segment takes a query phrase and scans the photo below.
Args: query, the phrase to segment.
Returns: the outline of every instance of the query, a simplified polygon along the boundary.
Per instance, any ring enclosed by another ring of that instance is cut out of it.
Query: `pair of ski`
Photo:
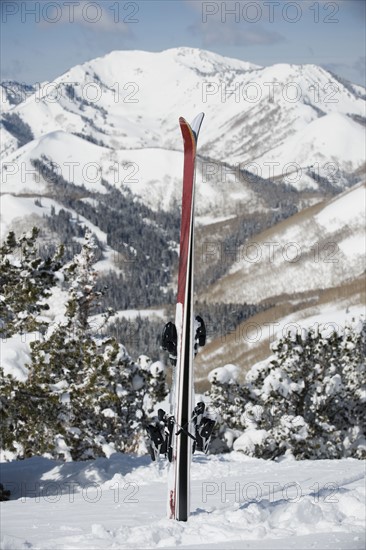
[[[192,450],[201,450],[206,452],[215,421],[205,414],[205,406],[202,401],[194,407],[193,362],[195,351],[205,343],[206,336],[203,320],[199,317],[194,318],[193,311],[194,247],[194,202],[195,164],[198,137],[204,114],[200,113],[190,125],[182,116],[179,120],[184,146],[184,158],[183,185],[177,301],[175,323],[168,323],[165,327],[162,338],[162,347],[168,351],[173,368],[172,387],[170,397],[171,410],[169,416],[160,408],[158,415],[158,421],[148,427],[151,443],[151,455],[154,460],[161,453],[166,455],[170,462],[168,478],[168,514],[169,518],[187,522],[190,509],[190,467]]]

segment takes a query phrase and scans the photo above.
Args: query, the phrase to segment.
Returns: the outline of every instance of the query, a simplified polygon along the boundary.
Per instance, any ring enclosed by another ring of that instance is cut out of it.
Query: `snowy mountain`
[[[206,112],[205,126],[200,143],[200,155],[229,166],[236,166],[267,178],[294,172],[290,162],[299,164],[297,178],[291,178],[296,188],[317,187],[313,172],[328,178],[338,171],[348,176],[362,165],[364,160],[365,138],[361,124],[365,116],[365,104],[361,88],[340,81],[332,74],[317,66],[275,65],[263,68],[244,62],[223,57],[206,51],[189,48],[176,48],[157,53],[137,51],[116,51],[73,68],[52,82],[38,88],[35,94],[11,109],[11,115],[19,120],[37,140],[55,132],[64,132],[63,145],[69,152],[68,162],[92,162],[95,151],[91,150],[79,158],[79,151],[84,149],[84,143],[75,144],[72,134],[93,142],[101,148],[96,157],[104,177],[110,165],[123,160],[127,150],[159,148],[181,151],[181,140],[177,127],[177,118],[184,112],[189,119],[198,111]],[[8,155],[16,149],[13,138],[6,133],[2,142],[2,159],[14,163],[14,157]],[[36,150],[31,155],[52,155],[48,140],[35,142]],[[171,167],[159,164],[159,183],[150,179],[155,188],[164,187],[164,178]],[[133,184],[120,178],[116,183],[128,185],[135,192]],[[22,150],[15,157],[17,162],[24,159]],[[329,162],[336,163],[336,169],[328,167]],[[216,175],[216,180],[223,182],[222,177]],[[353,146],[343,147],[345,142]],[[62,165],[63,173],[68,168]],[[316,162],[316,168],[309,172]],[[24,153],[30,155],[29,148]]]
[[[0,111],[4,112],[10,109],[24,101],[28,97],[34,94],[36,90],[36,86],[17,82],[15,81],[3,81],[0,85]]]
[[[214,328],[210,344],[203,349],[197,359],[203,380],[212,364],[228,362],[248,367],[269,355],[269,343],[274,340],[274,335],[281,332],[286,324],[294,323],[311,325],[316,322],[334,322],[343,327],[346,316],[344,312],[349,312],[348,317],[357,316],[365,312],[366,299],[364,277],[366,270],[366,210],[366,188],[363,182],[335,197],[304,210],[244,243],[237,243],[236,247],[225,251],[220,241],[211,239],[209,247],[203,247],[203,258],[209,273],[211,263],[220,258],[223,263],[235,253],[235,259],[221,278],[202,292],[201,299],[211,303],[219,301],[239,304],[250,303],[266,305],[266,310],[233,328],[230,318],[223,322],[223,326]]]
[[[104,181],[123,192],[129,190],[151,209],[170,211],[180,204],[181,140],[176,120],[183,112],[188,118],[201,109],[207,113],[200,139],[196,212],[203,223],[237,215],[241,204],[249,213],[273,208],[273,196],[264,201],[265,189],[258,184],[266,181],[287,183],[296,189],[306,189],[306,203],[303,197],[281,197],[281,203],[288,201],[298,209],[314,200],[313,193],[322,195],[357,182],[364,164],[365,134],[363,125],[365,112],[364,89],[346,82],[317,66],[275,65],[271,67],[261,67],[201,50],[189,48],[176,48],[157,53],[137,51],[116,51],[73,68],[52,82],[30,87],[3,82],[2,97],[5,106],[1,126],[2,193],[57,196],[53,185],[32,163],[42,158],[47,160],[49,169],[62,177],[64,181],[85,187],[91,193],[105,193]]]
[[[347,203],[339,203],[339,226],[314,216],[324,208],[323,201],[362,181],[365,162],[365,90],[315,65],[277,65],[262,67],[194,48],[176,48],[157,53],[138,51],[117,51],[72,68],[54,81],[30,87],[3,82],[1,133],[2,190],[1,239],[11,228],[19,232],[35,224],[42,228],[42,238],[49,243],[77,238],[83,225],[89,227],[98,237],[102,258],[98,265],[106,277],[110,268],[118,275],[130,273],[130,280],[104,280],[111,290],[111,306],[118,309],[163,307],[174,299],[179,231],[179,209],[181,197],[182,145],[177,120],[182,114],[189,119],[202,110],[206,115],[200,139],[197,169],[197,290],[208,301],[265,304],[296,292],[307,293],[356,281],[363,269],[361,254],[362,237],[359,186],[353,190]],[[267,240],[276,242],[276,251],[281,251],[294,239],[301,247],[300,259],[292,263],[276,255],[276,262],[238,262],[235,256],[248,241],[266,245]],[[337,264],[306,261],[317,253],[333,255],[329,243],[337,245]],[[343,219],[343,213],[350,211],[352,220]],[[135,263],[131,264],[128,251],[133,251]],[[234,246],[234,255],[222,251]]]
[[[360,184],[336,197],[300,213],[277,225],[270,230],[258,235],[251,241],[245,243],[237,243],[236,260],[228,270],[228,274],[207,290],[202,297],[227,302],[233,301],[258,303],[264,300],[273,299],[285,294],[292,294],[342,285],[351,279],[361,276],[365,271],[366,243],[365,236],[366,214],[365,210],[366,198],[366,184]],[[245,287],[241,284],[245,279]],[[256,284],[261,279],[261,285]],[[274,279],[276,284],[274,293]]]

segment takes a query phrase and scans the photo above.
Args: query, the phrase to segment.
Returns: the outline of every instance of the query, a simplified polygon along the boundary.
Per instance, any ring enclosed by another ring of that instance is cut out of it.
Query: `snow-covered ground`
[[[238,452],[224,455],[208,456],[194,456],[192,468],[192,485],[191,516],[186,524],[166,519],[167,467],[162,461],[159,465],[151,463],[149,458],[118,454],[92,461],[73,463],[63,463],[41,458],[35,458],[2,464],[2,483],[14,492],[13,500],[1,503],[1,550],[42,549],[142,549],[147,548],[276,549],[360,549],[365,547],[364,533],[365,467],[363,462],[352,459],[297,462],[289,459],[273,462],[249,458]]]

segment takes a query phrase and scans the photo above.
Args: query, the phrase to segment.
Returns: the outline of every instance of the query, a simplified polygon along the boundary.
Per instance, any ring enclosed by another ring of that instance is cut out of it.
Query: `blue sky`
[[[140,49],[154,51],[180,46],[204,48],[220,54],[263,65],[282,62],[298,64],[307,63],[319,64],[354,82],[365,85],[365,0],[298,0],[294,2],[283,0],[243,0],[239,1],[167,0],[118,1],[114,0],[69,0],[39,1],[1,0],[1,80],[11,79],[29,83],[51,80],[75,65],[117,49]]]

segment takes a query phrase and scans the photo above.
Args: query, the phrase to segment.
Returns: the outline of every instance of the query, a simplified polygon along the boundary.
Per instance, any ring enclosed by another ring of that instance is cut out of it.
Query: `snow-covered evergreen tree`
[[[57,422],[49,422],[48,431],[52,434],[54,455],[63,454],[69,458],[80,459],[96,456],[103,453],[103,447],[109,444],[115,432],[121,430],[121,416],[118,412],[119,399],[115,391],[113,374],[110,370],[119,355],[119,346],[114,339],[93,334],[90,319],[100,295],[96,290],[96,273],[93,267],[95,245],[92,234],[87,230],[81,252],[77,254],[64,271],[69,283],[68,299],[66,305],[65,321],[59,323],[48,332],[42,340],[31,344],[32,352],[32,360],[28,385],[33,389],[46,387],[51,399],[57,397],[62,406],[58,413]],[[33,416],[29,420],[30,424],[36,425],[37,421]],[[37,452],[45,452],[41,447]]]
[[[231,364],[215,369],[209,373],[209,380],[211,384],[210,390],[207,394],[207,400],[216,417],[216,423],[214,429],[210,446],[212,452],[218,452],[231,450],[234,440],[238,437],[245,427],[243,423],[242,414],[249,397],[249,393],[246,387],[238,382],[239,369],[235,366]]]
[[[216,435],[226,440],[227,446],[261,458],[275,458],[284,454],[291,454],[297,458],[337,458],[348,456],[361,458],[366,456],[365,426],[363,419],[366,396],[365,365],[366,349],[366,324],[363,319],[358,322],[353,321],[342,330],[336,330],[332,324],[291,332],[272,345],[272,358],[253,367],[247,375],[245,386],[227,377],[225,368],[210,372],[211,388],[209,395],[212,405],[219,413]]]
[[[156,403],[162,402],[168,393],[168,390],[166,382],[166,374],[165,365],[160,361],[152,362],[150,358],[145,355],[140,355],[137,360],[137,364],[145,381],[144,409],[148,415],[154,410]]]
[[[39,317],[41,312],[48,309],[47,299],[50,295],[50,289],[55,283],[55,272],[61,268],[61,260],[63,252],[63,247],[59,248],[54,256],[43,259],[39,256],[37,248],[37,239],[40,230],[34,227],[31,231],[17,239],[13,231],[9,233],[4,243],[0,248],[0,334],[2,338],[8,338],[16,333],[32,332],[42,330],[45,325]]]
[[[246,376],[254,401],[261,406],[257,428],[267,432],[266,437],[261,437],[260,445],[253,448],[250,454],[270,458],[291,452],[296,458],[338,458],[344,456],[362,456],[365,452],[365,434],[362,430],[362,413],[365,397],[365,383],[362,377],[365,367],[365,322],[358,325],[348,325],[343,331],[335,330],[332,325],[317,327],[288,334],[271,346],[275,354],[270,362],[253,369]],[[243,444],[245,437],[236,444],[236,448]]]
[[[150,418],[156,404],[164,400],[168,392],[166,382],[165,369],[163,364],[159,362],[152,363],[151,359],[145,355],[140,355],[136,362],[132,362],[130,358],[126,358],[119,364],[121,380],[119,391],[122,399],[121,411],[123,418],[123,432],[121,442],[123,450],[127,452],[136,452],[140,454],[146,452],[146,426]]]
[[[39,256],[37,246],[38,229],[34,227],[31,231],[17,239],[14,233],[10,232],[0,250],[0,334],[3,341],[19,333],[23,334],[31,332],[40,334],[45,331],[47,323],[40,315],[49,308],[47,301],[57,280],[55,275],[62,265],[61,260],[63,251],[61,246],[54,256],[44,259]],[[46,448],[49,442],[47,430],[43,430],[44,418],[42,414],[46,412],[51,419],[57,409],[57,402],[48,399],[41,384],[32,395],[27,385],[15,379],[0,368],[0,394],[1,448],[27,456],[33,441]],[[28,434],[28,427],[29,410],[35,419],[34,429]],[[22,447],[18,441],[27,439],[28,444]],[[25,433],[29,435],[28,439],[23,437]]]
[[[345,436],[343,439],[344,455],[362,458],[366,458],[366,439],[365,416],[366,394],[366,322],[361,319],[357,321],[353,320],[353,326],[346,325],[345,330],[340,345],[343,387],[342,390],[342,405],[339,418],[342,419],[341,429]]]
[[[111,337],[94,333],[92,315],[100,297],[97,287],[97,274],[94,268],[96,246],[92,234],[87,230],[82,249],[63,270],[68,289],[64,318],[56,324],[49,324],[39,339],[31,343],[31,361],[27,366],[29,373],[27,381],[16,381],[11,376],[3,378],[6,391],[2,399],[2,417],[6,425],[2,448],[15,451],[18,457],[23,457],[46,453],[58,458],[75,459],[84,459],[118,451],[139,452],[144,446],[144,430],[147,416],[158,401],[166,395],[165,372],[156,364],[152,364],[148,358],[143,362],[134,363],[128,355],[124,347]],[[106,323],[110,312],[103,316]]]

